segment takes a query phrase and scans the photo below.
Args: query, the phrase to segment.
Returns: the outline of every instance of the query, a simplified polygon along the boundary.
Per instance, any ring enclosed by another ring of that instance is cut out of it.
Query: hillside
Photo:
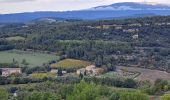
[[[75,11],[57,12],[51,12],[47,11],[39,12],[28,12],[24,13],[8,14],[1,14],[0,17],[0,23],[11,23],[28,22],[36,19],[43,18],[58,18],[70,19],[74,19],[93,20],[103,19],[122,18],[128,18],[141,17],[152,16],[156,16],[160,15],[161,16],[165,16],[170,15],[170,7],[166,5],[158,4],[154,5],[150,4],[138,3],[128,2],[124,2],[122,3],[117,3],[110,5],[96,7],[88,9]]]
[[[120,65],[140,67],[170,71],[169,67],[170,55],[170,36],[169,31],[170,21],[170,17],[148,17],[144,18],[129,19],[115,20],[111,20],[89,21],[70,21],[52,22],[37,21],[29,23],[23,24],[25,23],[17,24],[7,24],[0,28],[0,50],[4,50],[17,49],[25,50],[27,49],[45,51],[56,52],[59,56],[63,57],[67,56],[69,58],[84,60],[92,62],[99,66],[104,65],[108,66],[113,65]],[[10,36],[21,36],[26,39],[23,41],[9,41],[4,39]]]

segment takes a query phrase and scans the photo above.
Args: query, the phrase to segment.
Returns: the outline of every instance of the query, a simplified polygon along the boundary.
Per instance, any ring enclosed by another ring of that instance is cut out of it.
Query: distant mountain
[[[161,4],[151,3],[139,3],[129,2],[125,2],[123,3],[118,3],[110,5],[104,6],[100,6],[89,9],[90,10],[170,10],[170,6]]]
[[[110,5],[104,6],[100,6],[84,10],[75,11],[59,12],[37,12],[25,13],[7,14],[0,14],[0,23],[7,23],[24,22],[28,22],[36,19],[47,18],[58,18],[69,19],[73,19],[92,20],[104,19],[123,18],[131,18],[136,17],[155,16],[165,16],[170,15],[170,6],[160,4],[142,3],[124,2],[122,3],[117,3]],[[46,22],[47,21],[55,21],[50,19],[45,19]],[[44,19],[42,20],[43,22],[44,20]]]

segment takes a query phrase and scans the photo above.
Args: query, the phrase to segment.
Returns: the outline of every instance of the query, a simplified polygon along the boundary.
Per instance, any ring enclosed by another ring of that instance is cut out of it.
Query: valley
[[[150,100],[170,100],[165,98],[169,98],[170,84],[170,32],[170,16],[150,16],[148,17],[144,17],[121,19],[111,19],[89,20],[68,19],[52,18],[42,18],[26,22],[14,23],[2,23],[0,30],[0,92],[0,99],[3,92],[6,95],[4,100],[50,100],[75,100]]]

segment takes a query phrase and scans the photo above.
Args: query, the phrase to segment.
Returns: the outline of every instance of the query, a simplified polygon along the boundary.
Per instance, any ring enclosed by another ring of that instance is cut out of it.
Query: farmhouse
[[[54,74],[57,74],[58,73],[58,69],[51,69],[51,71],[50,72]],[[63,70],[62,73],[63,74],[67,74],[67,71]]]
[[[58,69],[51,69],[50,73],[51,72],[52,73],[58,73]]]
[[[86,69],[86,75],[93,76],[99,75],[104,72],[104,69],[100,68],[98,68],[94,65],[89,65],[91,66],[88,66],[84,69]]]
[[[86,70],[84,69],[86,68],[81,68],[83,69],[78,69],[76,73],[79,75],[82,74],[84,75]]]
[[[1,68],[2,72],[2,76],[6,77],[12,74],[21,74],[22,72],[21,73],[21,68]]]
[[[94,65],[90,65],[85,68],[79,69],[78,68],[77,73],[78,75],[82,74],[85,75],[85,74],[89,76],[94,76],[99,75],[104,72],[104,69],[100,68],[96,68],[96,66]]]

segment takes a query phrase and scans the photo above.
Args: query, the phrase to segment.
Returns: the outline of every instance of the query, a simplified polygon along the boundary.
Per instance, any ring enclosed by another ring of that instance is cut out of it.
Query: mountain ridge
[[[94,8],[83,10],[69,11],[61,12],[47,11],[29,12],[22,13],[4,14],[0,14],[0,23],[13,23],[24,22],[28,22],[36,19],[43,18],[56,18],[73,19],[92,20],[104,19],[125,18],[141,17],[154,16],[165,16],[170,15],[170,6],[159,4],[154,4],[156,5],[138,3],[130,2],[124,2],[120,3],[115,3],[110,5],[93,7]],[[100,8],[102,9],[99,9]]]
[[[170,6],[169,5],[161,4],[153,4],[155,5],[148,3],[143,3],[129,2],[125,2],[121,3],[115,3],[110,5],[106,5],[102,6],[94,7],[88,10],[170,10]]]

